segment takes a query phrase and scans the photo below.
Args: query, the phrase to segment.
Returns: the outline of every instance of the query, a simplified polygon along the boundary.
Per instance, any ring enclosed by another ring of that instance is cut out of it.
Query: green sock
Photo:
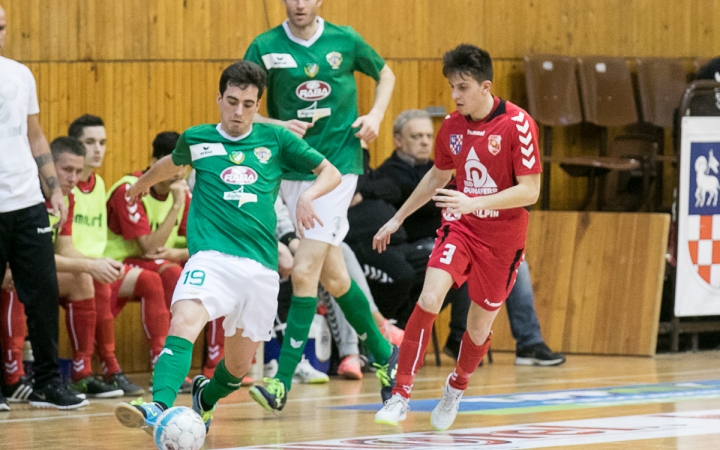
[[[284,333],[282,346],[278,362],[279,367],[276,378],[283,382],[287,391],[291,389],[292,381],[295,370],[301,359],[302,354],[308,338],[313,319],[315,314],[317,302],[317,297],[297,297],[293,295],[291,299],[291,303],[286,323],[286,328]]]
[[[358,334],[359,338],[364,341],[368,349],[373,355],[378,364],[384,365],[392,354],[392,346],[384,337],[375,323],[366,296],[352,279],[349,290],[343,295],[336,299],[347,320]]]
[[[201,400],[203,404],[203,409],[208,405],[210,410],[220,399],[226,397],[240,388],[242,379],[234,376],[227,370],[224,357],[216,367],[214,374],[209,383],[204,386],[202,393]]]
[[[154,369],[153,390],[153,401],[161,402],[171,408],[176,398],[178,390],[190,370],[192,357],[193,343],[183,338],[171,335],[166,338],[164,347],[159,356]]]

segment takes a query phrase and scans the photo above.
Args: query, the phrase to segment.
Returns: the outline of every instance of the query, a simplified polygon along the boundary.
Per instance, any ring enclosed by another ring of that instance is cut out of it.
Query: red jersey
[[[456,111],[447,116],[436,137],[434,165],[443,170],[456,169],[457,190],[471,197],[493,194],[517,185],[517,176],[536,174],[542,172],[537,137],[539,128],[527,112],[510,102],[495,97],[494,108],[484,120],[474,121]],[[509,245],[519,249],[524,247],[529,215],[524,207],[499,210],[481,210],[460,216],[443,213],[443,224],[481,240],[490,246]]]
[[[150,235],[153,230],[148,218],[144,205],[141,201],[130,203],[126,197],[126,193],[130,185],[126,183],[117,187],[108,200],[107,204],[108,214],[108,228],[114,233],[121,236],[126,240],[134,240],[141,236]],[[182,219],[179,225],[178,236],[185,236],[186,232],[187,220],[191,196],[187,195]],[[160,201],[165,201],[169,194],[162,196],[155,193],[151,188],[150,195]],[[131,174],[139,178],[143,174],[142,170]],[[159,225],[155,223],[155,228]]]
[[[58,232],[54,230],[53,232],[55,236],[59,235],[64,236],[72,236],[72,228],[74,213],[74,209],[75,203],[74,194],[71,192],[68,196],[68,212],[67,219],[62,228]],[[52,215],[52,206],[48,198],[47,200],[46,198],[45,203],[48,215]]]

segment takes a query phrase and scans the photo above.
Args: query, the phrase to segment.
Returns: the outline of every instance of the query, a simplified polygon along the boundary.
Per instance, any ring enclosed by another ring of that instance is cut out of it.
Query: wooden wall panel
[[[552,349],[570,353],[616,354],[625,355],[651,355],[655,353],[669,219],[667,214],[632,214],[556,212],[532,211],[525,255],[531,270],[537,312],[544,338]],[[494,328],[493,348],[500,350],[515,350],[515,343],[510,333],[505,314],[501,312]]]

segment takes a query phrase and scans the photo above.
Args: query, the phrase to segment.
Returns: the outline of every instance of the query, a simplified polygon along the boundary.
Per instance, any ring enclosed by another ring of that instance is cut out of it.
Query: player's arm
[[[40,125],[38,115],[28,115],[27,121],[28,131],[28,139],[31,151],[39,170],[41,180],[46,196],[51,202],[53,215],[60,215],[60,220],[54,227],[58,229],[62,228],[67,219],[68,210],[63,198],[63,194],[59,184],[52,157],[48,143]]]
[[[359,117],[352,125],[352,127],[361,127],[355,136],[368,142],[374,141],[378,136],[380,124],[383,119],[391,98],[394,87],[395,79],[394,74],[387,64],[379,71],[379,79],[376,86],[373,106],[367,115]]]
[[[310,122],[306,122],[295,119],[284,121],[263,116],[258,113],[256,113],[254,117],[253,122],[260,123],[267,123],[281,126],[287,129],[297,136],[301,138],[304,136],[308,128],[310,128],[314,125]]]
[[[110,258],[88,258],[77,250],[72,243],[72,236],[59,235],[56,240],[55,247],[55,261],[58,272],[81,273],[89,273],[96,280],[101,283],[112,283],[121,277],[123,273],[122,264]]]
[[[438,207],[445,208],[451,213],[462,214],[468,214],[480,210],[495,210],[508,209],[527,206],[535,203],[539,197],[540,189],[540,173],[521,176],[517,176],[518,184],[514,186],[496,193],[489,195],[474,197],[469,197],[462,193],[457,191],[444,189],[438,189],[436,194],[433,199]]]
[[[188,188],[187,184],[183,178],[175,182],[170,186],[173,197],[173,204],[167,216],[156,230],[147,235],[138,236],[137,240],[144,253],[151,259],[167,259],[165,258],[152,258],[150,255],[156,254],[166,243],[177,221],[179,213],[185,204]]]
[[[406,218],[430,200],[439,188],[445,187],[452,177],[453,169],[446,170],[440,169],[434,165],[425,175],[409,197],[396,213],[377,233],[373,239],[373,249],[377,250],[381,253],[385,250],[390,241],[390,236],[398,230]]]
[[[188,248],[174,248],[160,247],[154,252],[145,254],[145,258],[150,259],[163,259],[176,262],[183,262],[188,260],[190,256]]]
[[[301,238],[304,234],[302,230],[314,228],[316,220],[321,226],[323,224],[317,215],[313,205],[314,200],[330,192],[341,183],[342,177],[337,168],[324,158],[321,163],[312,171],[317,177],[311,186],[301,194],[298,200],[296,208],[296,214],[299,231]]]
[[[150,169],[141,176],[138,181],[129,188],[126,194],[130,199],[135,199],[140,196],[147,194],[152,186],[157,183],[168,179],[177,174],[179,166],[174,163],[172,159],[172,155],[167,155],[150,167]]]

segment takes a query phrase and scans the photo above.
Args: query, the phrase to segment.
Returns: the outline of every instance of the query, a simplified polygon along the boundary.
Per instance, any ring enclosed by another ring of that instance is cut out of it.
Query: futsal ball
[[[157,419],[153,435],[156,446],[160,450],[199,450],[203,445],[205,439],[206,433],[205,425],[200,416],[190,408],[186,407],[172,407],[163,412]]]

